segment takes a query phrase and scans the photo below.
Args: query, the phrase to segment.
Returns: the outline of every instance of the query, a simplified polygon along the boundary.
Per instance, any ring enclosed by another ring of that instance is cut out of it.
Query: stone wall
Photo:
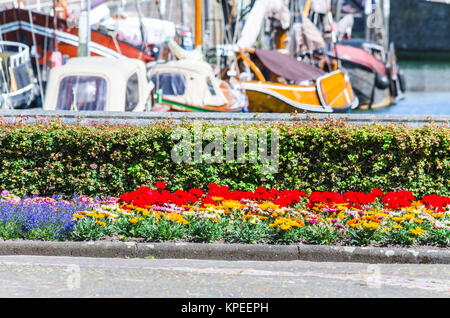
[[[411,51],[429,51],[450,53],[450,4],[420,0],[391,0],[390,38],[396,45],[397,49]]]

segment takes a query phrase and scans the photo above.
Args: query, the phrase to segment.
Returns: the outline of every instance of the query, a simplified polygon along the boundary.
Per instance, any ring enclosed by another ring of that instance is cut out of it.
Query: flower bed
[[[194,188],[187,191],[178,190],[173,192],[167,191],[164,183],[159,182],[153,187],[141,187],[131,193],[123,193],[121,197],[103,200],[80,196],[75,197],[68,201],[43,198],[22,199],[3,192],[0,201],[0,236],[4,238],[28,238],[85,240],[114,239],[128,240],[132,238],[148,241],[168,241],[179,240],[199,242],[210,242],[223,241],[233,243],[291,243],[365,245],[429,245],[450,246],[450,198],[436,195],[428,195],[419,200],[409,191],[400,191],[383,194],[381,190],[375,189],[369,193],[347,192],[342,194],[334,192],[313,192],[309,194],[298,190],[279,190],[260,187],[253,191],[231,190],[227,187],[211,183],[207,192]],[[42,211],[34,219],[35,211]]]

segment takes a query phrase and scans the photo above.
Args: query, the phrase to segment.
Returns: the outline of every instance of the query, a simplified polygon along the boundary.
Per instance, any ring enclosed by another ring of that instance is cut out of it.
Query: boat
[[[248,101],[245,94],[236,89],[233,89],[231,85],[225,81],[216,78],[210,65],[204,61],[191,59],[183,59],[178,60],[148,63],[148,76],[155,86],[156,91],[160,99],[158,103],[169,106],[172,111],[201,112],[243,112],[247,111]]]
[[[296,59],[289,55],[281,53],[276,50],[253,50],[241,50],[237,56],[237,62],[242,62],[242,67],[248,67],[253,74],[241,73],[238,86],[245,90],[249,100],[249,112],[271,112],[282,113],[307,112],[329,113],[336,112],[347,112],[358,107],[358,99],[353,92],[349,77],[344,70],[338,70],[328,73],[316,67]]]
[[[326,72],[315,66],[299,60],[292,56],[286,46],[287,32],[291,25],[291,18],[289,9],[284,0],[271,1],[267,0],[256,0],[248,15],[239,38],[235,44],[224,48],[223,56],[230,57],[222,71],[222,77],[234,83],[246,92],[249,102],[248,108],[250,112],[278,112],[282,113],[303,112],[317,112],[321,113],[344,112],[350,111],[358,106],[358,100],[354,93],[348,76],[343,69],[334,69]],[[272,49],[265,50],[253,48],[266,18],[270,18],[272,22]]]
[[[69,58],[77,57],[80,40],[79,35],[79,26],[69,19],[51,15],[40,12],[18,8],[13,8],[4,10],[0,13],[0,32],[4,40],[19,42],[26,44],[31,47],[36,44],[36,52],[39,56],[39,64],[42,66],[52,61],[52,56],[55,52],[59,52],[62,57]],[[104,57],[117,58],[125,56],[131,58],[138,58],[145,62],[150,62],[155,60],[150,47],[135,44],[122,38],[117,37],[116,33],[111,31],[106,28],[90,29],[90,35],[89,52],[91,56],[100,56]],[[35,37],[35,44],[32,38]]]
[[[170,52],[165,60],[159,60],[155,62],[147,64],[148,70],[147,76],[154,83],[158,104],[169,106],[171,111],[194,112],[247,112],[248,100],[246,95],[240,89],[236,88],[230,83],[218,78],[214,72],[210,64],[204,61],[202,50],[202,33],[201,28],[202,10],[201,1],[196,1],[195,23],[196,27],[195,32],[194,50],[187,50],[182,47],[172,39],[166,41],[167,52]]]
[[[34,74],[30,59],[30,52],[28,46],[21,43],[9,41],[0,41],[0,60],[1,66],[0,70],[1,74],[1,91],[0,108],[6,109],[25,108],[29,107],[39,95],[39,84]]]
[[[128,58],[78,57],[67,60],[66,64],[51,69],[45,97],[44,110],[98,111],[121,111],[136,112],[169,110],[155,104],[153,96],[154,86],[152,82],[147,80],[146,67],[142,60]]]
[[[335,61],[348,72],[355,93],[359,100],[359,108],[366,109],[373,109],[385,107],[393,104],[398,100],[404,97],[406,86],[405,79],[397,63],[394,44],[389,42],[388,37],[389,1],[366,1],[364,5],[357,2],[351,2],[356,5],[351,11],[349,5],[345,11],[342,0],[336,1],[335,14],[339,23],[334,22],[330,3],[326,0],[309,0],[310,10],[306,12],[309,16],[315,19],[317,25],[323,32],[323,36],[327,38],[329,43],[322,59]],[[358,15],[365,17],[365,39],[359,39],[351,38],[354,18]],[[335,32],[330,37],[326,32]],[[317,16],[327,17],[319,20]],[[371,27],[367,27],[370,23]]]
[[[354,90],[360,101],[360,108],[365,109],[373,109],[385,107],[393,104],[398,100],[403,98],[406,87],[405,79],[403,74],[398,67],[393,44],[391,44],[389,52],[385,53],[383,47],[373,42],[362,40],[352,40],[342,41],[336,45],[336,50],[327,54],[332,57],[339,60],[342,66],[346,69],[349,74]]]

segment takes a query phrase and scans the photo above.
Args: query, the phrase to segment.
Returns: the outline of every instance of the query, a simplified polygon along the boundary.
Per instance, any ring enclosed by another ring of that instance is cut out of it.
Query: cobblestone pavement
[[[350,263],[319,263],[299,261],[277,262],[242,261],[128,259],[82,258],[31,256],[0,256],[0,297],[220,297],[250,297],[255,298],[290,297],[450,297],[450,265],[403,265],[381,264],[377,265]]]

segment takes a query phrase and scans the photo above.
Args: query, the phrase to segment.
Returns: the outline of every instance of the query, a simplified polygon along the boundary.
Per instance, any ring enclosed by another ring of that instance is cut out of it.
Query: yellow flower
[[[391,230],[391,228],[387,227],[383,227],[381,230],[382,233],[386,232],[390,232]]]
[[[138,218],[136,217],[129,220],[129,222],[133,224],[137,223],[138,222],[144,218]]]
[[[337,219],[344,220],[348,218],[343,214],[345,213],[340,212],[337,217],[339,218]]]
[[[222,201],[221,203],[224,208],[234,209],[237,208],[241,208],[244,206],[241,203],[235,200],[224,200],[226,201]]]
[[[77,214],[73,214],[73,215],[77,220],[80,219],[84,218],[84,215]]]
[[[402,217],[393,217],[393,221],[400,223],[404,220],[403,219]]]
[[[265,211],[269,209],[276,210],[277,210],[281,207],[280,206],[275,204],[271,202],[266,202],[261,204],[260,203],[259,208]]]
[[[106,226],[106,223],[105,222],[96,220],[96,223],[102,226]]]
[[[373,229],[375,230],[379,228],[380,226],[381,225],[377,223],[372,221],[368,221],[370,222],[363,222],[363,226],[368,229]]]
[[[270,227],[275,227],[279,226],[282,230],[288,230],[292,228],[293,227],[302,227],[304,226],[303,222],[299,219],[277,218],[272,224],[269,224]]]
[[[426,231],[426,230],[421,229],[420,227],[416,227],[415,229],[410,229],[410,232],[415,235],[421,235],[427,232]]]
[[[409,221],[410,220],[414,218],[414,215],[410,214],[405,214],[403,217],[404,219]]]
[[[412,204],[412,206],[417,208],[418,207],[422,206],[423,205],[421,201],[413,201]]]
[[[412,220],[416,223],[420,223],[419,224],[423,222],[423,220],[415,218]]]
[[[400,226],[402,225],[396,224],[392,226],[392,228],[397,229],[401,229],[404,227]]]

